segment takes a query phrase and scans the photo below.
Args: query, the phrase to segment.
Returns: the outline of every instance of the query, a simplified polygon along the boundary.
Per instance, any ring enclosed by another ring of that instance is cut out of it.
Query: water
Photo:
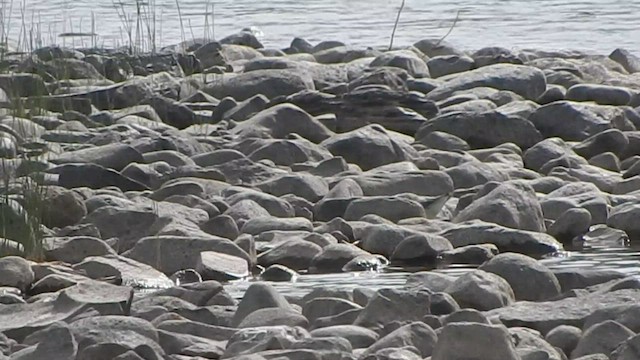
[[[640,0],[591,0],[406,0],[406,5],[400,19],[395,41],[396,45],[407,45],[423,38],[439,38],[445,35],[459,11],[459,20],[447,40],[459,47],[469,49],[498,45],[513,49],[534,48],[549,50],[568,49],[589,51],[607,54],[617,47],[623,47],[636,52],[640,46]],[[165,45],[179,42],[184,37],[211,37],[214,32],[217,39],[246,27],[257,27],[264,35],[262,42],[269,47],[286,47],[294,36],[303,37],[314,43],[323,40],[340,40],[357,47],[387,45],[401,0],[203,0],[179,0],[182,27],[176,0],[145,0],[154,5],[152,9],[142,6],[140,18],[149,18],[155,12],[155,21],[142,21],[140,25],[144,32],[147,24],[155,24],[156,42]],[[9,13],[9,3],[13,1],[12,20],[10,36],[15,42],[25,34],[41,34],[42,42],[81,46],[91,43],[89,38],[59,38],[58,34],[69,32],[92,32],[92,15],[95,19],[95,31],[98,35],[96,44],[110,47],[128,43],[122,20],[122,6],[113,4],[121,0],[3,0],[5,13]],[[135,41],[137,11],[134,0],[123,0],[125,13],[129,13]],[[24,16],[19,2],[26,1]],[[213,16],[204,16],[212,10],[213,4]],[[26,24],[23,30],[20,23]]]
[[[610,244],[595,244],[578,250],[568,251],[541,260],[542,263],[551,269],[590,269],[613,270],[621,272],[629,276],[640,276],[640,245],[629,246]],[[362,287],[373,289],[390,288],[399,288],[403,287],[407,279],[414,271],[396,268],[390,268],[385,271],[379,272],[348,273],[313,275],[300,275],[295,282],[276,282],[270,283],[282,294],[297,297],[303,296],[319,285],[339,289],[351,289]],[[233,297],[240,298],[252,281],[238,281],[224,287]],[[457,277],[474,268],[460,265],[447,268],[432,270]]]

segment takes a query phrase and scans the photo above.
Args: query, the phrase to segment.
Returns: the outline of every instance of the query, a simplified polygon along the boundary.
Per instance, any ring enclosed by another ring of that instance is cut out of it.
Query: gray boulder
[[[506,327],[497,325],[491,325],[476,323],[452,323],[443,327],[438,337],[438,341],[432,355],[432,360],[461,360],[472,359],[495,360],[516,360],[521,359],[517,353],[514,342]]]
[[[451,75],[447,81],[428,94],[428,97],[434,100],[442,100],[452,95],[455,91],[471,89],[477,87],[490,87],[501,90],[510,90],[522,96],[527,99],[536,101],[546,88],[546,82],[544,73],[540,70],[536,68],[528,66],[507,64],[494,64],[459,74]]]
[[[369,347],[379,339],[379,335],[372,330],[360,326],[350,325],[336,325],[313,330],[310,332],[311,336],[315,338],[338,337],[343,338],[348,340],[354,349],[365,348]]]
[[[609,355],[617,348],[619,344],[634,336],[635,333],[623,325],[615,321],[609,320],[592,326],[584,331],[576,347],[571,354],[571,358],[577,358],[588,355],[601,353]]]
[[[244,319],[256,310],[267,308],[278,308],[290,310],[292,309],[288,301],[272,286],[266,283],[258,282],[259,283],[254,283],[248,288],[239,304],[236,312],[233,317],[232,324],[237,327]]]
[[[280,104],[264,110],[256,114],[247,120],[240,123],[231,130],[231,133],[246,138],[256,137],[263,138],[285,139],[290,133],[295,133],[308,140],[314,143],[319,143],[328,138],[332,135],[331,131],[327,129],[324,125],[307,113],[295,105],[287,104]]]
[[[15,256],[8,256],[0,259],[0,286],[14,287],[24,292],[30,287],[35,278],[34,273],[28,261],[23,258]]]
[[[534,189],[529,185],[525,183],[515,181],[499,184],[494,184],[488,185],[481,189],[475,200],[467,207],[454,217],[454,222],[458,223],[467,221],[477,219],[516,229],[540,232],[546,231],[542,210],[536,196]]]
[[[531,147],[543,139],[541,135],[532,122],[520,116],[505,114],[496,110],[479,113],[465,112],[461,111],[446,113],[429,120],[420,127],[415,135],[416,138],[422,138],[435,131],[450,133],[466,141],[471,148],[490,148],[505,143],[512,142],[524,149]]]
[[[204,89],[205,92],[219,99],[230,96],[239,101],[245,100],[256,95],[261,94],[268,98],[272,98],[283,95],[290,95],[303,90],[314,90],[315,88],[313,81],[309,76],[301,72],[275,69],[266,69],[264,70],[256,70],[240,74],[236,74],[221,76],[208,83]]]
[[[379,166],[397,162],[409,160],[416,155],[415,151],[404,138],[395,135],[380,125],[376,124],[366,126],[362,128],[345,133],[334,135],[320,144],[326,148],[335,156],[342,156],[347,162],[357,164],[364,170],[369,170]],[[370,155],[376,153],[375,157]]]
[[[516,300],[535,301],[540,301],[551,300],[559,296],[561,291],[560,285],[554,274],[546,267],[534,259],[524,255],[513,253],[504,253],[496,256],[480,266],[479,269],[496,274],[505,279],[509,284],[513,290]]]
[[[420,359],[431,356],[436,345],[438,337],[435,331],[428,325],[421,322],[413,322],[397,329],[383,337],[367,348],[362,355],[366,357],[367,355],[374,354],[383,349],[400,348],[410,346],[415,348],[419,351]]]
[[[428,291],[422,290],[410,290],[382,289],[377,291],[358,316],[354,323],[356,325],[380,330],[390,323],[396,321],[421,321],[422,317],[430,313],[430,296]]]
[[[510,305],[515,302],[515,296],[511,287],[505,279],[497,275],[480,270],[474,270],[461,276],[445,289],[445,292],[450,294],[462,308],[471,308],[483,311],[499,308]]]

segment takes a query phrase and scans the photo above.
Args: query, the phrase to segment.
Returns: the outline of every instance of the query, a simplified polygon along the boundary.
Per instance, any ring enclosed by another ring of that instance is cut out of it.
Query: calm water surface
[[[168,45],[193,37],[219,38],[247,27],[255,27],[261,34],[261,40],[268,47],[286,48],[294,36],[302,37],[314,43],[324,40],[339,40],[357,47],[388,45],[400,0],[187,0],[149,0],[150,7],[141,7],[139,14],[133,0],[117,4],[111,0],[17,0],[3,0],[4,27],[16,45],[29,43],[23,39],[39,39],[44,44],[58,44],[72,46],[90,46],[90,38],[58,36],[63,33],[96,32],[96,45],[111,47],[128,44],[126,27],[130,27],[134,41],[139,32],[138,44],[148,48],[148,32],[154,33],[157,45]],[[459,48],[476,49],[486,46],[501,46],[514,49],[535,48],[548,50],[571,49],[607,54],[619,46],[640,54],[640,0],[586,0],[406,0],[406,5],[400,19],[395,41],[396,45],[407,45],[424,38],[439,38],[446,34],[458,13],[459,19],[447,40]],[[566,253],[562,256],[542,260],[551,268],[590,268],[613,269],[640,275],[640,251],[629,247],[602,246]],[[402,286],[409,273],[395,269],[380,273],[317,275],[303,275],[295,283],[275,284],[283,293],[297,295],[305,293],[318,284],[346,288],[361,286],[373,288]],[[250,282],[237,282],[228,288],[235,295],[241,294]],[[436,271],[459,274],[469,268],[450,268]],[[129,20],[123,22],[123,12]]]
[[[459,20],[448,40],[457,46],[468,49],[499,45],[510,48],[572,49],[608,53],[617,47],[624,47],[634,51],[640,50],[640,0],[590,0],[406,0],[396,36],[396,45],[407,45],[423,38],[440,38],[446,33],[459,11]],[[148,19],[155,13],[155,21],[141,21],[140,28],[147,28],[146,24],[155,23],[156,42],[166,45],[178,42],[184,38],[211,36],[212,32],[218,38],[246,27],[255,27],[263,33],[263,44],[272,47],[286,47],[294,36],[303,37],[314,43],[323,40],[340,40],[357,47],[387,45],[401,0],[178,0],[144,0],[153,5],[151,9],[142,6],[139,18]],[[105,46],[122,45],[127,42],[121,15],[123,8],[132,22],[132,34],[136,32],[137,9],[134,0],[112,0],[3,0],[4,14],[11,13],[10,37],[14,39],[23,38],[20,34],[40,34],[44,43],[82,44],[81,38],[58,38],[59,34],[67,32],[91,32],[92,15],[95,20],[93,28],[99,36],[98,43]],[[21,1],[26,4],[24,14],[21,10]],[[26,23],[24,30],[20,23]]]

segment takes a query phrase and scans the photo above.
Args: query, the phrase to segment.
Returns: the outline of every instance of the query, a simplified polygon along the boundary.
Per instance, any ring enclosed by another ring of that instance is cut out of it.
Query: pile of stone
[[[331,359],[534,360],[539,359],[623,360],[640,359],[640,281],[617,272],[594,269],[550,270],[535,259],[570,246],[600,244],[619,245],[640,236],[640,59],[621,49],[606,57],[576,52],[515,51],[494,47],[466,53],[440,41],[422,40],[409,47],[387,51],[352,48],[334,40],[313,45],[298,38],[285,50],[266,49],[250,33],[240,33],[216,42],[191,41],[152,55],[129,55],[113,51],[42,48],[25,57],[8,56],[3,63],[11,71],[0,76],[2,178],[12,180],[2,204],[3,254],[23,255],[29,209],[16,186],[37,179],[44,210],[40,217],[44,247],[41,262],[13,255],[0,259],[0,359],[244,359]],[[302,297],[280,295],[269,282],[294,280],[298,274],[374,271],[386,265],[432,267],[443,263],[479,266],[457,278],[431,271],[412,274],[403,288],[375,290],[319,287]],[[240,300],[228,295],[224,283],[245,278],[257,279]]]

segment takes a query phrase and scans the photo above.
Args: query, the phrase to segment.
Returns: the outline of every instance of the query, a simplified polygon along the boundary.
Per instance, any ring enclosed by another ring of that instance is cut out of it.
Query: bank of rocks
[[[636,359],[639,327],[634,315],[640,292],[637,280],[617,273],[588,269],[551,271],[534,259],[583,243],[636,241],[640,230],[635,220],[640,204],[639,80],[634,55],[620,49],[605,57],[573,52],[513,51],[491,47],[467,54],[441,42],[422,40],[409,47],[390,51],[351,48],[334,40],[313,45],[296,38],[286,50],[265,49],[251,34],[242,33],[218,42],[189,42],[159,55],[131,56],[115,52],[43,48],[27,56],[6,59],[11,72],[0,76],[5,117],[0,122],[2,175],[12,182],[2,206],[5,249],[20,256],[24,235],[33,236],[23,189],[37,180],[45,210],[41,218],[44,241],[43,261],[32,262],[18,256],[0,258],[0,358],[113,359],[483,359]],[[456,279],[431,270],[411,275],[403,288],[383,290],[318,288],[303,297],[283,297],[268,282],[293,280],[301,273],[328,273],[378,270],[388,264],[432,268],[442,263],[480,266]],[[228,280],[257,278],[239,301],[223,288]]]

